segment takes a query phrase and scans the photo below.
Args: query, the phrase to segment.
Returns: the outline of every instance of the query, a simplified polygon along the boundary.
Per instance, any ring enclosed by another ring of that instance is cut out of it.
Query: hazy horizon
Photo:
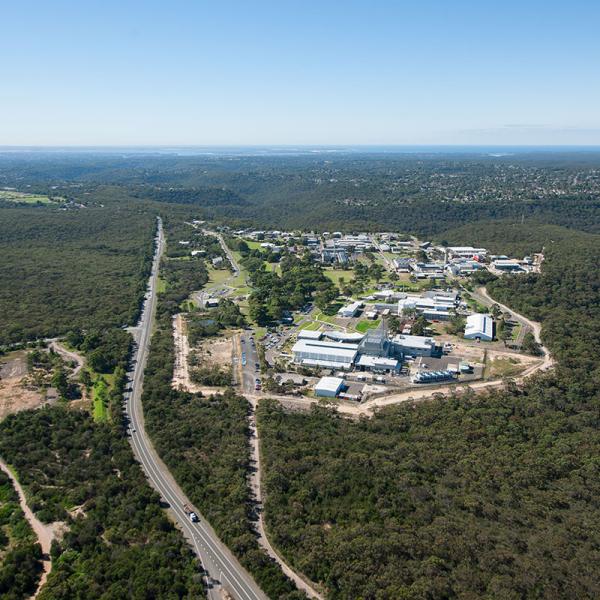
[[[506,2],[499,6],[464,0],[450,4],[432,0],[416,4],[386,0],[370,3],[349,0],[343,7],[330,0],[315,5],[267,0],[256,3],[139,2],[90,4],[64,0],[52,4],[32,0],[6,5],[3,15],[6,26],[0,45],[4,60],[0,69],[5,86],[0,97],[0,144],[7,146],[141,146],[342,145],[600,146],[600,79],[596,77],[600,40],[596,30],[600,6],[577,0],[566,6],[558,2]]]

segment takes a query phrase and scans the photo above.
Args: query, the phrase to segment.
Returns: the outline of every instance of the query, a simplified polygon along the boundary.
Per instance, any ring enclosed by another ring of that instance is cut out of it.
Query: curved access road
[[[485,304],[489,306],[496,304],[505,312],[509,313],[512,317],[523,325],[528,326],[532,331],[535,339],[543,353],[543,360],[541,364],[536,367],[535,371],[549,369],[554,363],[548,348],[543,343],[541,337],[541,324],[531,320],[507,306],[493,299],[488,293],[485,287],[480,287],[474,293],[475,297]]]
[[[71,375],[72,378],[75,378],[79,373],[83,367],[85,362],[83,357],[79,354],[75,352],[69,350],[57,339],[51,339],[49,345],[52,349],[64,359],[74,362],[76,365]]]
[[[267,597],[252,578],[218,537],[210,525],[202,516],[198,510],[194,509],[199,517],[199,522],[191,522],[183,506],[190,503],[155,450],[145,430],[141,399],[143,384],[144,370],[147,359],[156,305],[156,298],[159,262],[164,248],[164,239],[161,222],[159,218],[155,254],[149,283],[149,287],[139,324],[132,330],[138,345],[134,360],[134,369],[130,374],[132,381],[132,388],[125,396],[125,410],[130,422],[131,443],[135,454],[152,485],[169,505],[175,519],[201,561],[204,568],[210,577],[207,581],[207,593],[211,600],[226,598],[225,592],[236,600],[267,600]]]
[[[28,505],[24,491],[22,487],[17,479],[4,461],[0,460],[0,469],[6,473],[11,480],[14,487],[18,494],[20,506],[26,519],[32,528],[37,538],[42,550],[42,559],[43,571],[38,584],[36,591],[30,598],[36,598],[46,581],[51,569],[51,563],[50,554],[51,546],[54,536],[52,530],[38,519]]]

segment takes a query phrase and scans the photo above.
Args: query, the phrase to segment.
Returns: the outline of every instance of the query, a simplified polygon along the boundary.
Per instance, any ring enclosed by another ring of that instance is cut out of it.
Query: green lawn
[[[276,274],[281,275],[281,268],[279,263],[266,263],[266,271],[269,272],[274,271]]]
[[[94,420],[99,422],[108,420],[108,396],[109,388],[104,378],[97,379],[93,386],[92,393],[93,410],[92,412]]]
[[[308,322],[303,324],[299,329],[313,330],[317,330],[321,327],[321,323],[319,323],[315,321],[310,321]]]
[[[221,284],[232,276],[231,272],[227,269],[215,269],[211,267],[206,270],[208,270],[209,282],[216,284]]]
[[[322,312],[319,312],[315,317],[316,320],[326,322],[332,324],[337,324],[334,316],[329,316]]]
[[[34,204],[38,203],[45,204],[49,204],[65,200],[61,196],[51,200],[48,196],[33,194],[9,190],[0,190],[0,200],[18,203],[27,203]]]
[[[354,272],[349,269],[326,269],[322,272],[337,285],[339,285],[339,279],[343,277],[346,283],[350,282],[354,276]]]
[[[519,323],[513,327],[511,331],[511,337],[510,339],[515,342],[520,334],[522,327],[521,323]]]
[[[376,328],[380,323],[379,318],[374,320],[363,320],[358,322],[355,327],[356,330],[361,333],[366,333],[368,330]]]
[[[157,282],[157,293],[164,293],[166,290],[166,281],[160,277],[158,277]]]

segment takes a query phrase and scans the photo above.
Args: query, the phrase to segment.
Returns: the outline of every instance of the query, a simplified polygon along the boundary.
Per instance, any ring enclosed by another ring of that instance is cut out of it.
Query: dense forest
[[[258,412],[266,474],[266,519],[274,542],[300,571],[325,584],[330,598],[548,598],[597,598],[600,593],[600,577],[595,567],[600,546],[600,476],[598,458],[600,451],[600,367],[594,350],[600,343],[599,271],[600,247],[597,236],[585,236],[577,243],[555,243],[548,252],[542,276],[502,278],[491,285],[492,294],[544,322],[544,338],[560,363],[554,372],[533,378],[521,390],[508,383],[508,388],[481,396],[467,395],[389,408],[356,423],[324,408],[315,408],[310,414],[288,413],[273,402],[262,403]]]
[[[0,345],[39,338],[61,335],[74,328],[120,326],[133,323],[137,317],[151,261],[155,217],[124,206],[118,209],[94,208],[64,211],[48,208],[1,208],[0,214]]]
[[[41,554],[41,549],[30,526],[26,520],[20,507],[17,493],[8,477],[4,472],[0,470],[0,597],[4,600],[23,600],[30,597],[35,591],[42,571]]]
[[[150,488],[124,437],[108,426],[96,425],[85,413],[56,407],[9,416],[0,425],[0,454],[15,470],[28,493],[31,507],[44,522],[63,521],[68,528],[62,540],[53,542],[52,554],[53,569],[39,596],[40,600],[63,600],[67,598],[163,598],[167,599],[196,598],[204,593],[198,563],[180,534],[175,529],[160,506],[158,495]]]

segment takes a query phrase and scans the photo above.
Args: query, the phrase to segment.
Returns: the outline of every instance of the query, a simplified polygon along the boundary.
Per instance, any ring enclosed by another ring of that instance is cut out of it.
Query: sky
[[[600,145],[600,3],[594,0],[448,1],[261,0],[61,1],[20,1],[0,4],[0,145],[305,145],[383,144]]]

